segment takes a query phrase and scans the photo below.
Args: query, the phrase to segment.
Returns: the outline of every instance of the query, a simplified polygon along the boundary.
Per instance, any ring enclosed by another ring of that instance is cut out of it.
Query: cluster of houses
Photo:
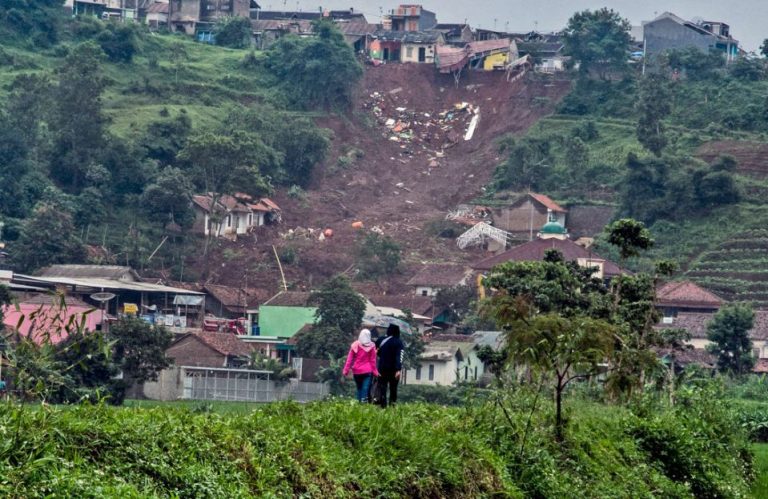
[[[10,287],[19,304],[4,310],[5,325],[33,337],[39,332],[61,329],[71,319],[83,320],[83,327],[92,330],[107,329],[110,323],[127,314],[166,327],[177,335],[167,353],[177,365],[189,370],[246,373],[253,356],[257,353],[295,368],[298,381],[316,381],[316,373],[328,362],[322,359],[301,359],[296,356],[295,335],[314,326],[317,309],[308,292],[285,290],[273,295],[263,289],[167,281],[143,278],[129,267],[103,265],[52,265],[31,276],[1,270],[0,281]],[[569,261],[574,261],[607,282],[628,271],[591,250],[589,238],[571,239],[567,226],[571,212],[543,194],[531,193],[492,214],[492,219],[520,238],[470,265],[447,263],[422,265],[407,282],[410,291],[397,295],[362,295],[366,305],[363,326],[380,331],[393,322],[420,332],[427,343],[418,363],[404,373],[404,384],[450,385],[462,382],[479,383],[492,375],[477,353],[481,347],[503,348],[503,334],[498,331],[478,331],[467,334],[453,326],[451,311],[438,306],[435,298],[441,290],[467,285],[484,297],[482,277],[502,262],[541,261],[549,250],[556,249]],[[689,280],[664,283],[657,291],[657,306],[663,317],[657,328],[685,328],[692,336],[687,349],[681,352],[659,351],[659,356],[673,357],[677,367],[693,363],[712,369],[716,362],[706,351],[706,326],[725,301]],[[768,311],[757,311],[752,335],[758,372],[768,371]],[[410,313],[411,323],[403,322]]]
[[[380,16],[377,23],[369,21],[363,13],[352,8],[348,10],[325,10],[321,7],[316,11],[264,10],[256,0],[66,0],[65,4],[76,15],[94,15],[100,18],[144,22],[152,29],[164,29],[193,36],[200,42],[215,43],[215,25],[221,19],[233,16],[250,18],[253,44],[258,50],[267,48],[281,37],[290,34],[305,37],[314,35],[313,20],[328,19],[335,23],[353,49],[374,64],[398,62],[433,64],[443,73],[456,72],[466,68],[481,70],[505,69],[529,62],[539,71],[550,73],[565,70],[569,59],[564,53],[565,44],[562,33],[510,32],[504,30],[473,28],[467,23],[439,23],[435,13],[418,4],[402,4]],[[687,21],[668,11],[631,29],[632,46],[628,49],[628,59],[650,59],[667,50],[694,47],[704,52],[712,50],[722,52],[730,62],[744,53],[730,33],[729,25],[719,21]]]

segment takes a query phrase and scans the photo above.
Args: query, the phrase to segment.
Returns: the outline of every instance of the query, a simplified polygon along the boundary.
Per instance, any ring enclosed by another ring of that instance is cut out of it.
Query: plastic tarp
[[[203,296],[188,295],[175,295],[173,302],[174,305],[195,306],[201,306],[203,302]]]

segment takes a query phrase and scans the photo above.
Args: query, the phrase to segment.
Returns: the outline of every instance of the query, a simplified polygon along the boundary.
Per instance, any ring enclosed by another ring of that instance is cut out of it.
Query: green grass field
[[[756,478],[751,488],[751,496],[756,499],[763,499],[768,498],[768,443],[762,443],[760,444],[754,444],[752,448],[754,455],[754,468]]]

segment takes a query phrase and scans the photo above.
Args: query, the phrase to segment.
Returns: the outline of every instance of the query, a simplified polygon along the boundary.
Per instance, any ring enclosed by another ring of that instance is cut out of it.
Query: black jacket
[[[377,340],[378,360],[378,367],[379,371],[386,370],[393,371],[397,371],[401,370],[404,345],[400,338],[391,336],[386,336]]]

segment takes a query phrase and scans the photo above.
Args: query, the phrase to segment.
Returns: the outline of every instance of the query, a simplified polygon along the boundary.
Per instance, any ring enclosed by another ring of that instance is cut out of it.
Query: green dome
[[[566,232],[565,228],[556,221],[549,221],[542,227],[540,232],[543,234],[565,234]]]

